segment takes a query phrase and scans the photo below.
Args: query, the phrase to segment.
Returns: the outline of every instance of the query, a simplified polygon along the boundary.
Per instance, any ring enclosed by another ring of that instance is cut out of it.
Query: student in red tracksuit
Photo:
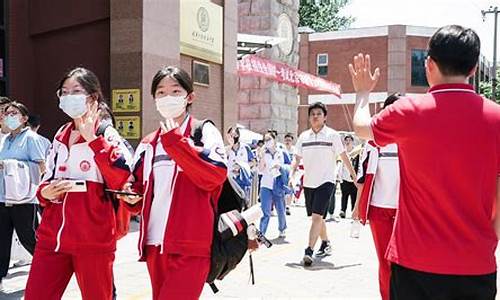
[[[139,245],[140,261],[146,261],[151,281],[154,299],[198,299],[202,291],[210,266],[211,245],[214,219],[214,200],[227,176],[225,149],[221,134],[212,123],[206,122],[202,128],[201,145],[194,145],[191,135],[196,122],[188,111],[195,98],[191,79],[185,71],[175,67],[165,67],[157,72],[153,79],[151,93],[155,100],[157,109],[165,121],[161,123],[161,128],[145,137],[136,151],[133,173],[135,180],[130,190],[142,194],[142,198],[123,197],[133,211],[142,213]]]
[[[370,227],[372,234],[379,262],[379,286],[382,300],[389,300],[389,292],[391,268],[391,264],[385,257],[386,252],[393,229],[399,198],[399,163],[396,144],[390,144],[383,147],[377,147],[373,141],[369,141],[365,146],[360,163],[362,164],[358,175],[359,191],[358,196],[353,213],[353,219],[359,219],[363,225],[369,220]],[[399,99],[399,94],[392,94],[384,102],[384,109]]]
[[[37,242],[25,293],[25,299],[29,300],[36,299],[53,300],[61,298],[72,275],[75,274],[83,299],[96,300],[112,300],[112,271],[117,235],[113,203],[105,195],[105,188],[120,189],[128,180],[130,172],[126,159],[131,156],[118,133],[111,127],[107,127],[102,135],[97,136],[96,132],[100,124],[100,108],[104,108],[102,92],[97,78],[89,69],[77,68],[68,73],[61,81],[57,94],[60,100],[59,107],[74,120],[64,125],[55,136],[47,161],[47,171],[36,195],[44,209],[43,218],[37,232]],[[69,180],[80,180],[86,183],[80,191],[74,191]]]

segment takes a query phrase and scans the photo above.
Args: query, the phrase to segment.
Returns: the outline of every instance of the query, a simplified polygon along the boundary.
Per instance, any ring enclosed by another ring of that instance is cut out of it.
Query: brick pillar
[[[297,115],[298,93],[297,89],[284,84],[280,84],[269,79],[250,76],[241,76],[239,80],[238,101],[238,122],[252,130],[261,133],[269,129],[277,130],[282,140],[284,133],[288,132],[297,133]],[[297,69],[299,60],[298,51],[298,1],[270,0],[238,0],[239,20],[239,32],[258,35],[280,36],[283,26],[280,27],[280,16],[286,15],[285,19],[289,18],[293,32],[291,49],[288,54],[286,47],[275,46],[271,49],[265,50],[259,55],[277,62],[285,63]]]
[[[388,27],[388,75],[387,90],[388,94],[399,92],[404,93],[406,90],[406,52],[407,48],[406,29],[406,25],[393,25]]]

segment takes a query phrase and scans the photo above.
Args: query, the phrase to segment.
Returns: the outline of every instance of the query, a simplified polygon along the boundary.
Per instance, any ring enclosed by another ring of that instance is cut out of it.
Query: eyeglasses
[[[4,112],[3,115],[6,116],[13,116],[20,115],[20,112],[16,111],[11,111],[7,112]]]
[[[77,89],[79,88],[72,90],[60,89],[56,91],[56,94],[59,98],[63,96],[72,95],[88,95],[86,91],[83,89]]]

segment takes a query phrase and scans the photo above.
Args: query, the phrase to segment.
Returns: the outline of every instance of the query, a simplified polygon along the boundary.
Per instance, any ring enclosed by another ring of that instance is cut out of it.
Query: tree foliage
[[[339,11],[348,4],[349,0],[301,0],[299,10],[299,26],[307,26],[313,29],[317,32],[334,31],[348,28],[354,20],[354,18],[350,16],[340,16]]]
[[[491,80],[486,82],[481,82],[479,85],[479,92],[489,99],[492,99],[492,84]],[[500,70],[497,71],[496,89],[495,93],[496,95],[495,100],[496,98],[496,102],[500,104]]]

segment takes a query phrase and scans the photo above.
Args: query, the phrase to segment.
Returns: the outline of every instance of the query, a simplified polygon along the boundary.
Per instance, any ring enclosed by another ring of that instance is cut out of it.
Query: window
[[[427,55],[427,51],[419,49],[412,49],[411,58],[411,86],[428,86],[425,69],[425,62]]]
[[[317,75],[320,76],[327,76],[328,74],[328,54],[318,54],[317,57]]]

